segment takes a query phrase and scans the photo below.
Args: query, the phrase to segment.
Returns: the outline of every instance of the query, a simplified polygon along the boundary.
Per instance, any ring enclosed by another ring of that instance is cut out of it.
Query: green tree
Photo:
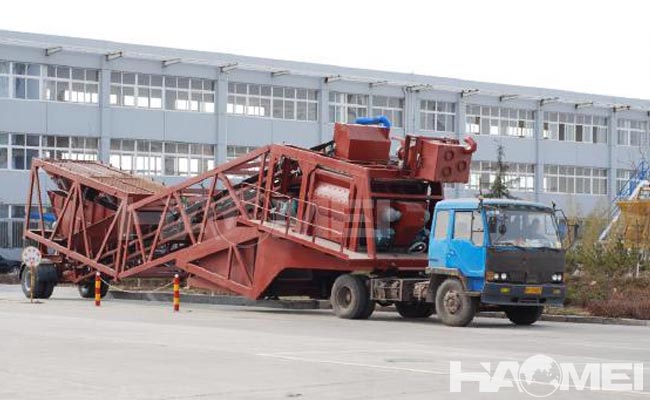
[[[490,186],[488,194],[482,195],[486,198],[513,198],[510,193],[507,185],[506,178],[506,173],[508,169],[508,165],[504,161],[505,156],[505,152],[504,148],[502,144],[498,144],[497,149],[496,177]]]

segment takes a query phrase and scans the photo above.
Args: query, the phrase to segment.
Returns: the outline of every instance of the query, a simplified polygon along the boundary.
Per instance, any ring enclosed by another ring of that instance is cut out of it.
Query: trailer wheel
[[[50,298],[53,292],[54,287],[56,286],[56,282],[48,281],[44,281],[40,279],[38,274],[34,277],[33,298],[36,299],[46,299]],[[32,298],[31,288],[32,282],[31,271],[29,267],[24,267],[21,276],[21,287],[24,294],[27,298]]]
[[[410,319],[423,318],[427,318],[436,312],[435,304],[422,302],[398,302],[394,304],[398,313],[404,318]]]
[[[340,276],[336,279],[332,288],[330,299],[331,304],[335,313],[339,318],[350,319],[366,319],[371,315],[374,310],[375,303],[370,300],[369,293],[364,277],[358,275],[346,274]]]
[[[78,289],[79,293],[82,298],[94,298],[95,292],[95,285],[94,281],[89,281],[83,282],[78,285]],[[101,298],[105,297],[109,290],[109,286],[102,280],[100,290],[100,294]]]
[[[505,314],[510,321],[517,325],[531,325],[538,321],[541,316],[543,312],[544,306],[508,306],[504,308]]]
[[[467,326],[473,319],[476,313],[478,306],[478,298],[465,295],[463,286],[459,280],[452,278],[447,278],[438,288],[436,295],[436,307],[438,316],[443,323],[450,326]]]

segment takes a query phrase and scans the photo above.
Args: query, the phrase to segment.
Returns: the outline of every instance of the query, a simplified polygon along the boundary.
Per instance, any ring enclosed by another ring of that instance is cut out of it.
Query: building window
[[[11,65],[12,79],[13,77],[12,94],[13,98],[19,99],[40,100],[40,81],[42,73],[42,68],[40,64],[22,63],[12,62]]]
[[[10,169],[19,170],[31,169],[31,160],[39,157],[40,137],[39,135],[14,134],[9,135],[11,136],[10,149],[11,153],[10,157],[11,161]]]
[[[471,105],[467,105],[466,112],[466,126],[467,134],[499,135],[504,136],[527,137],[533,137],[535,125],[535,111],[522,109],[489,106]]]
[[[57,136],[47,135],[41,137],[42,143],[41,157],[48,158],[70,160],[98,160],[98,138],[88,137],[79,137]]]
[[[549,192],[577,194],[582,194],[607,195],[607,169],[601,168],[578,167],[574,166],[544,165],[544,191]]]
[[[33,158],[56,159],[89,160],[97,160],[98,154],[98,140],[95,138],[73,137],[65,136],[37,135],[18,133],[0,133],[0,169],[25,170],[30,170]]]
[[[329,116],[331,123],[337,122],[346,123],[354,123],[357,118],[362,117],[367,117],[369,112],[369,96],[361,94],[351,94],[332,91],[329,94]]]
[[[617,144],[625,146],[646,146],[650,143],[649,140],[648,121],[633,120],[627,119],[617,119]]]
[[[617,174],[616,178],[617,186],[617,193],[620,193],[625,187],[628,182],[634,175],[635,171],[633,170],[617,169]]]
[[[0,97],[20,99],[55,101],[80,103],[97,104],[99,96],[99,71],[95,69],[89,69],[18,62],[0,61]]]
[[[0,98],[7,98],[11,96],[9,96],[10,90],[10,63],[6,61],[0,61]]]
[[[168,110],[193,111],[198,112],[213,113],[215,109],[215,82],[212,80],[195,78],[179,77],[171,77],[167,76],[164,78],[165,90],[165,108]]]
[[[382,115],[388,117],[394,127],[404,127],[403,117],[404,111],[404,99],[399,97],[379,96],[372,96],[372,111],[371,115],[376,116]]]
[[[516,163],[506,163],[507,169],[505,173],[505,183],[510,190],[522,192],[533,192],[535,188],[535,179],[534,164]],[[497,174],[497,163],[493,161],[473,161],[470,170],[470,180],[468,186],[469,190],[478,190],[485,191],[489,190],[496,178]]]
[[[152,109],[162,109],[163,105],[166,110],[188,111],[209,113],[213,113],[215,109],[215,102],[214,81],[199,78],[176,77],[124,72],[111,72],[111,91],[109,99],[111,105]]]
[[[305,121],[318,121],[318,105],[317,90],[264,85],[229,82],[228,87],[227,113],[236,115]]]
[[[44,100],[78,103],[98,104],[99,71],[95,69],[73,68],[65,66],[57,66],[47,65],[47,73],[44,82]]]
[[[231,161],[237,158],[247,154],[254,150],[255,150],[259,147],[250,146],[228,145],[227,150],[226,160]]]
[[[25,205],[10,205],[2,204],[0,207],[0,248],[21,248],[25,245],[23,237],[25,213]]]
[[[606,117],[556,112],[544,112],[544,128],[543,132],[544,138],[553,140],[582,143],[607,143],[608,121]]]
[[[440,132],[446,132],[451,133],[455,132],[456,104],[451,102],[447,102],[431,100],[421,100],[420,107],[420,129],[429,131]]]
[[[115,167],[131,173],[142,175],[194,176],[214,168],[214,145],[176,142],[167,142],[144,140],[122,139],[111,139],[110,164]]]

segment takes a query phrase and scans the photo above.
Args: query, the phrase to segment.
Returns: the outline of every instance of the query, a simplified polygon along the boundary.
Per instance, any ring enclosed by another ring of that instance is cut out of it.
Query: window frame
[[[467,104],[465,117],[466,129],[467,134],[491,136],[500,136],[524,138],[533,138],[535,134],[536,122],[536,110],[512,107],[494,106],[490,106],[475,104]]]
[[[240,82],[228,82],[228,95],[226,105],[226,111],[228,115],[259,118],[264,118],[293,121],[308,122],[319,122],[319,91],[314,89]],[[304,118],[299,117],[304,114]]]
[[[482,247],[485,242],[485,224],[483,220],[482,214],[479,210],[463,209],[458,210],[454,210],[454,219],[453,228],[451,236],[451,240],[460,240],[467,241],[478,247]],[[462,237],[457,236],[457,224],[459,220],[459,215],[466,216],[464,215],[469,215],[469,231],[464,233]],[[475,229],[475,223],[478,218],[481,229]],[[478,237],[480,241],[474,240]]]
[[[435,214],[435,222],[433,236],[433,240],[449,240],[449,229],[451,213],[450,210],[444,210],[437,210]],[[440,232],[439,229],[440,218],[443,214],[445,218],[444,223],[444,231]],[[439,236],[439,233],[442,234],[442,237]]]

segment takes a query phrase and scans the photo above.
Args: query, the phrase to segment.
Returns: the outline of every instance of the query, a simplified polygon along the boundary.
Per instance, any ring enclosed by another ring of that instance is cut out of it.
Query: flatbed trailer
[[[462,164],[460,177],[466,179],[470,150],[454,141],[407,136],[406,158],[399,163],[388,158],[389,141],[386,127],[336,124],[337,140],[311,149],[304,149],[288,145],[268,145],[177,185],[166,187],[146,178],[134,176],[97,162],[60,160],[34,160],[31,175],[25,237],[37,243],[43,253],[55,266],[60,281],[83,284],[98,270],[108,281],[182,272],[193,287],[223,288],[251,298],[300,294],[326,298],[336,277],[343,273],[363,271],[384,274],[394,270],[407,275],[421,273],[427,265],[427,252],[408,251],[423,230],[436,202],[443,198],[442,182],[422,179],[417,164],[427,160],[422,148],[429,145],[435,157],[445,148]],[[49,229],[43,217],[49,206],[57,221]],[[381,219],[391,213],[402,217],[399,222]],[[459,173],[452,173],[447,180],[458,180]],[[367,146],[367,150],[359,152],[358,146]],[[434,178],[437,171],[428,171]],[[44,202],[44,192],[50,201]]]

